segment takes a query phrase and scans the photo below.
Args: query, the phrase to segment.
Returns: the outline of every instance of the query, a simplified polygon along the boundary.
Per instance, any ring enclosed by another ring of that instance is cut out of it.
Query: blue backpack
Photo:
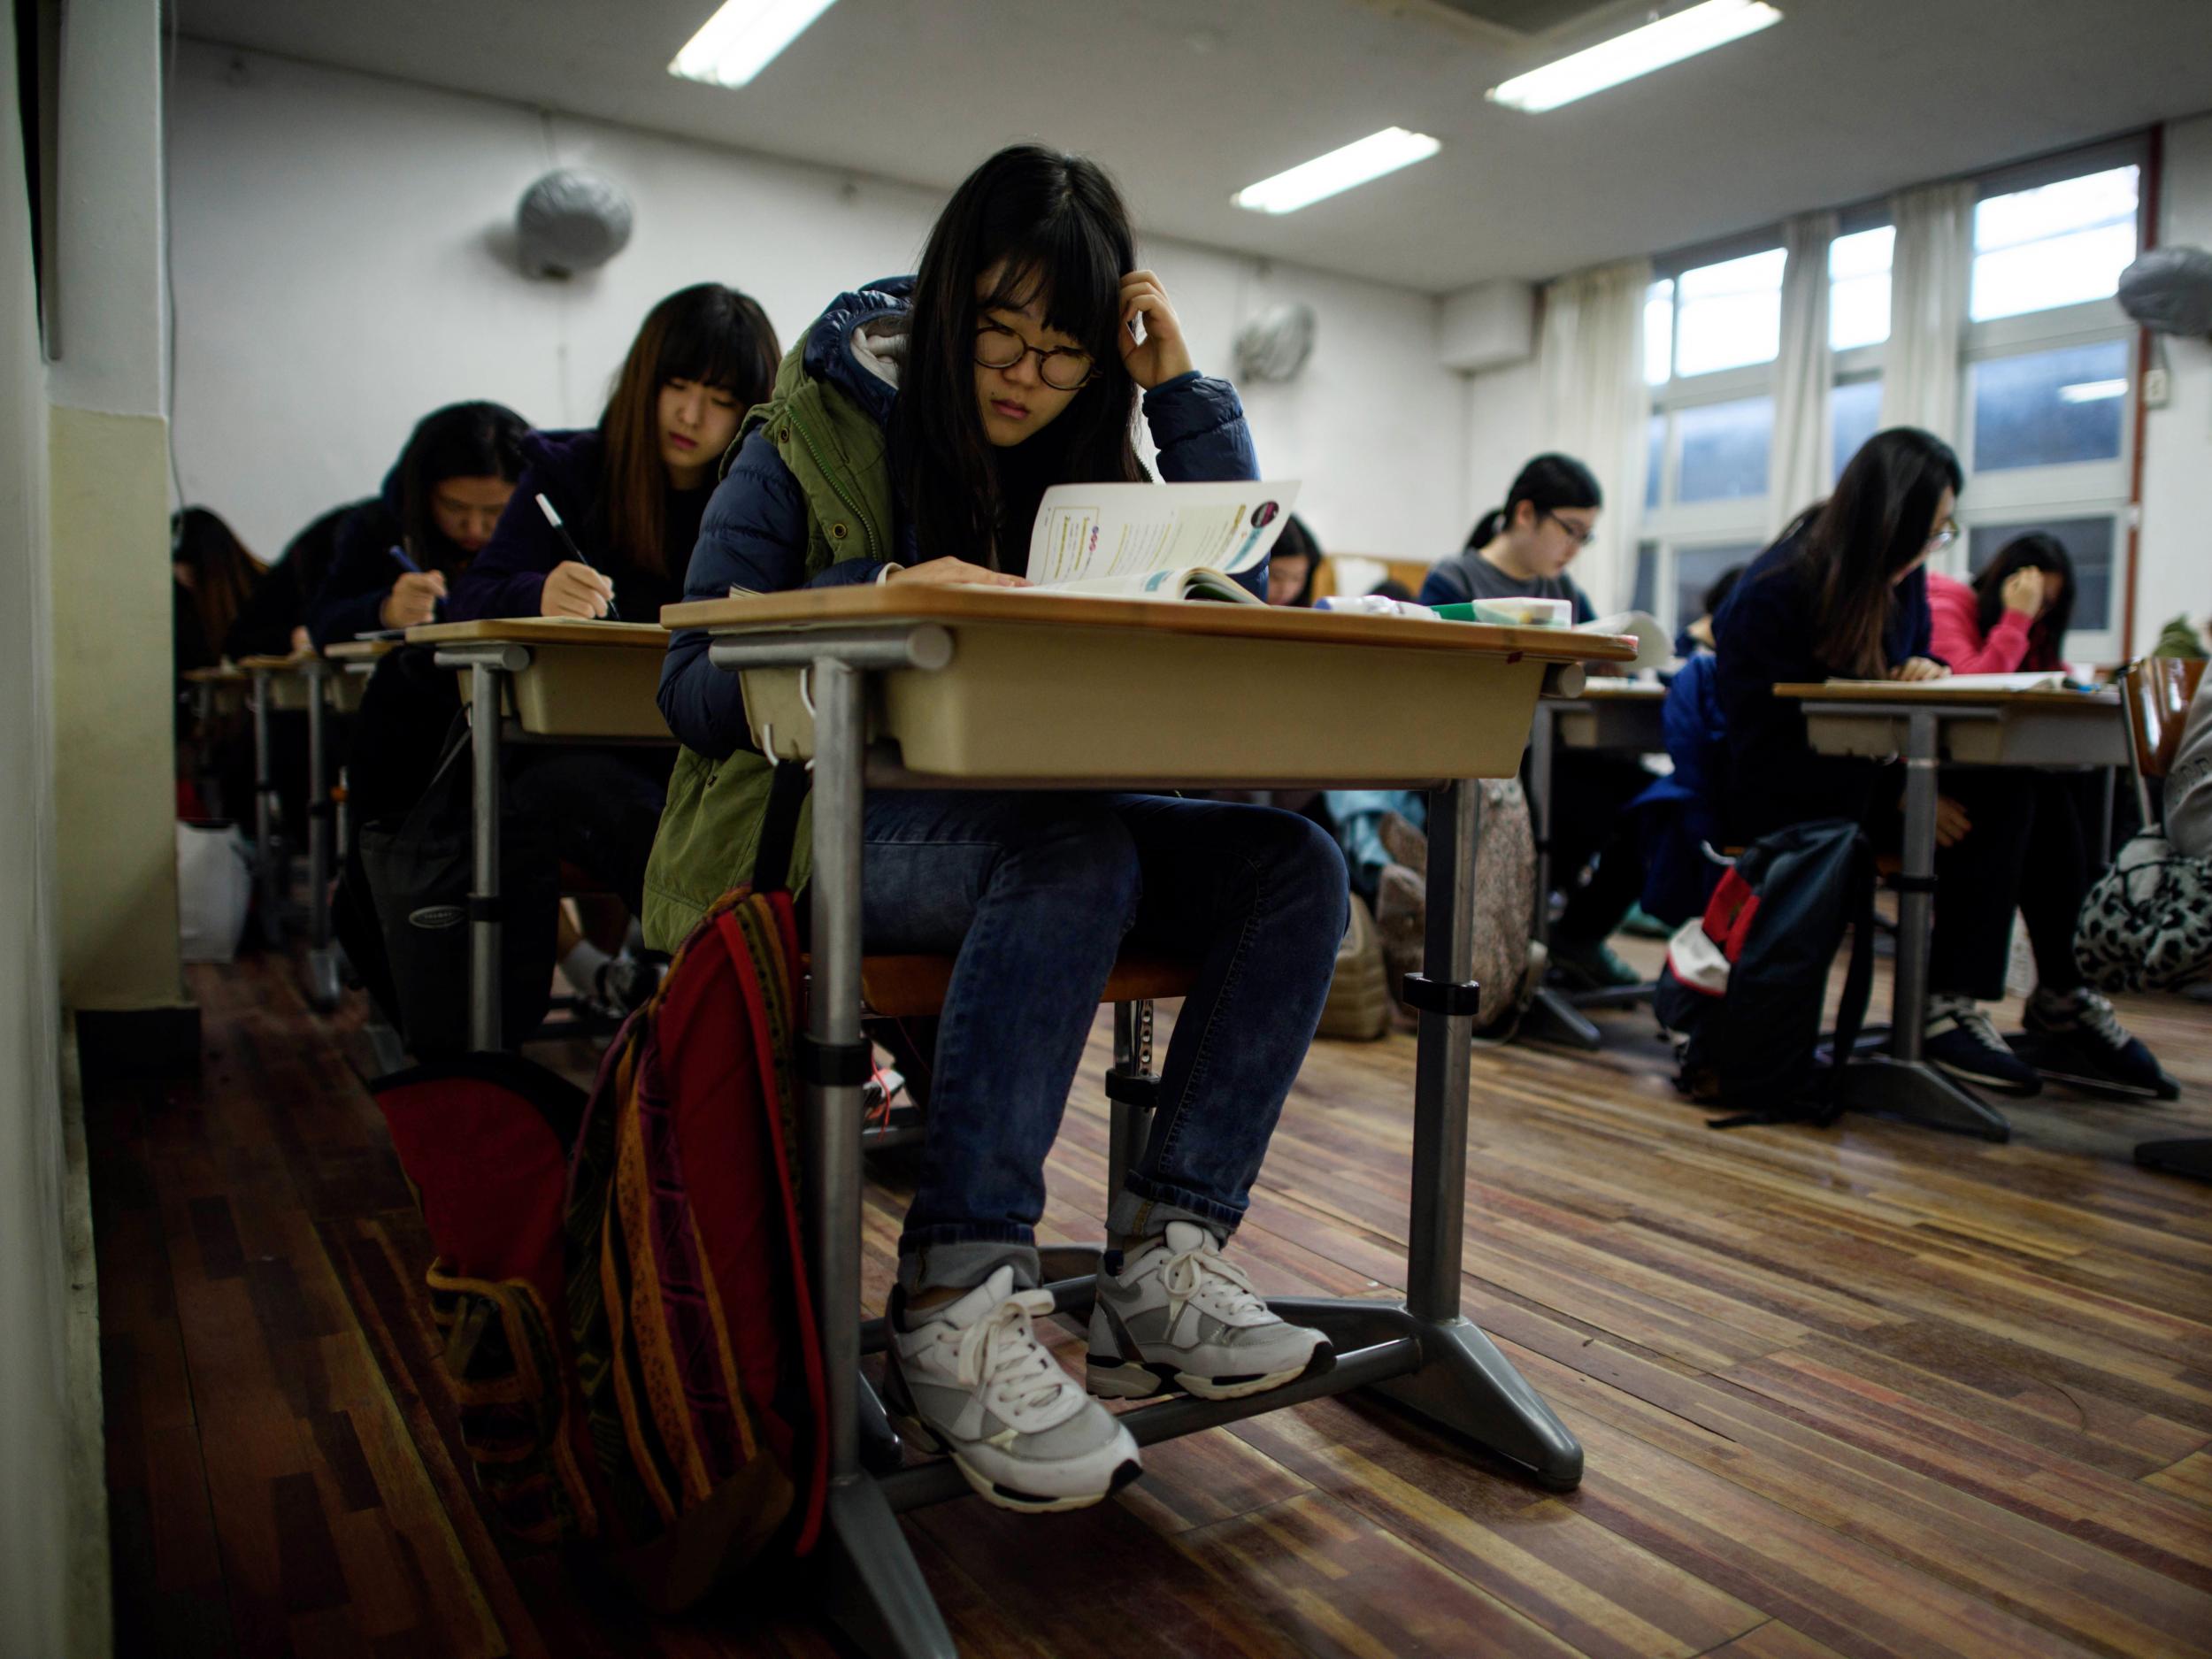
[[[1715,1102],[1733,1114],[1709,1124],[1720,1129],[1751,1123],[1832,1123],[1843,1109],[1837,1084],[1863,1025],[1871,983],[1874,874],[1871,848],[1863,829],[1848,820],[1823,820],[1790,826],[1746,848],[1716,888],[1702,916],[1684,925],[1673,937],[1653,1002],[1661,1024],[1679,1039],[1678,1087],[1694,1099]],[[1847,926],[1855,941],[1826,1066],[1815,1072],[1828,972]]]

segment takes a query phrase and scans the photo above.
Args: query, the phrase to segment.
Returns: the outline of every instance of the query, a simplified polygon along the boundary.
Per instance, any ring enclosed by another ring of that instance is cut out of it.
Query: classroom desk
[[[500,885],[501,750],[507,741],[672,744],[656,695],[668,634],[653,624],[530,618],[421,625],[407,631],[407,643],[433,645],[436,665],[463,672],[471,718],[472,775],[470,1024],[472,1048],[488,1052],[504,1046],[500,986],[502,929],[498,909]]]
[[[309,698],[311,818],[310,872],[311,888],[307,973],[310,999],[319,1009],[334,1007],[341,992],[336,954],[332,937],[330,893],[338,859],[343,856],[349,836],[335,780],[329,773],[327,746],[321,729],[326,710],[347,714],[357,711],[367,680],[382,657],[397,648],[398,641],[388,639],[341,641],[325,649],[318,666],[303,670],[319,682],[323,696]]]
[[[1333,1371],[1249,1400],[1214,1402],[1180,1397],[1136,1409],[1122,1419],[1144,1445],[1351,1387],[1373,1386],[1480,1441],[1560,1490],[1579,1481],[1582,1448],[1459,1306],[1471,1018],[1471,881],[1479,778],[1516,773],[1539,687],[1555,663],[1629,657],[1633,641],[1399,618],[906,585],[816,590],[671,606],[664,623],[708,630],[714,665],[742,675],[757,742],[780,758],[813,758],[810,1040],[816,1052],[842,1059],[863,1050],[859,895],[864,787],[1417,787],[1432,791],[1425,972],[1407,983],[1420,1012],[1405,1302],[1283,1298],[1279,1311],[1328,1331],[1339,1354]],[[808,1254],[822,1325],[833,1469],[821,1561],[829,1578],[822,1605],[873,1655],[950,1655],[953,1647],[895,1515],[968,1490],[949,1460],[896,1468],[897,1443],[859,1372],[860,1090],[856,1085],[807,1085]],[[1089,1278],[1064,1276],[1052,1291],[1065,1313],[1086,1312]]]
[[[1535,910],[1531,938],[1548,945],[1552,867],[1552,774],[1557,749],[1637,757],[1664,750],[1663,711],[1666,688],[1600,677],[1590,679],[1577,696],[1540,696],[1534,710],[1529,745],[1530,806],[1537,854]],[[1599,1030],[1581,1010],[1586,1008],[1619,1006],[1649,999],[1651,987],[1640,985],[1571,994],[1546,985],[1538,988],[1523,1021],[1522,1033],[1594,1051],[1602,1045]]]
[[[1802,702],[1811,749],[1824,755],[1886,760],[1901,755],[1906,765],[1902,863],[1891,1031],[1887,1052],[1859,1055],[1847,1065],[1842,1080],[1845,1103],[2002,1142],[2009,1137],[2008,1120],[1974,1092],[1945,1076],[1921,1058],[1932,902],[1939,766],[2112,767],[2127,764],[2126,741],[2116,693],[2068,691],[2011,692],[1948,688],[1939,682],[1842,684],[1778,683],[1775,694]]]

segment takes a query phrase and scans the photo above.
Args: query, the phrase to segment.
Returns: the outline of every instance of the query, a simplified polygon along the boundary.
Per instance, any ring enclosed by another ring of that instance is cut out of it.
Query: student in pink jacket
[[[2063,669],[2061,652],[2073,607],[2076,586],[2070,557],[2057,539],[2039,533],[2023,535],[2006,544],[1970,585],[1931,572],[1926,581],[1932,617],[1931,653],[1958,674]]]

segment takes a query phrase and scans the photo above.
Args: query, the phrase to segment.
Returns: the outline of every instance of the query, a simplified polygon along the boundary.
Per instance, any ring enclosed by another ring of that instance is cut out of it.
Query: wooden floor
[[[1612,1047],[1593,1058],[1522,1048],[1477,1054],[1464,1302],[1587,1447],[1588,1477],[1571,1496],[1544,1493],[1376,1406],[1324,1401],[1148,1451],[1146,1478],[1113,1502],[1075,1517],[1015,1517],[962,1502],[905,1524],[964,1654],[981,1655],[1727,1655],[1729,1659],[2212,1654],[2212,1192],[2128,1165],[2133,1140],[2212,1130],[2212,1010],[2166,999],[2124,1010],[2185,1085],[2180,1105],[2123,1109],[2055,1097],[2015,1108],[2016,1141],[1998,1147],[1854,1118],[1836,1130],[1712,1130],[1673,1094],[1644,1014],[1604,1016]],[[787,1573],[738,1589],[681,1624],[652,1624],[561,1557],[508,1552],[472,1501],[417,1289],[426,1244],[370,1099],[351,1069],[366,1056],[349,1018],[311,1015],[284,964],[195,971],[208,1053],[195,1087],[98,1089],[90,1101],[119,1655],[835,1655]],[[1317,1046],[1291,1102],[1239,1248],[1271,1291],[1379,1295],[1401,1277],[1413,1045],[1400,1038]],[[1103,1033],[1095,1037],[1052,1167],[1051,1235],[1095,1239],[1104,1163]],[[887,1280],[902,1194],[872,1187],[867,1240],[871,1287]]]

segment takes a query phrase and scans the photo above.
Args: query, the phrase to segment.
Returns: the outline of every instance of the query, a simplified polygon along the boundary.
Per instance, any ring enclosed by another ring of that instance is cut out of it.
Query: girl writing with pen
[[[746,408],[769,396],[780,353],[772,328],[756,301],[719,283],[703,283],[670,295],[650,311],[627,353],[598,425],[581,430],[532,432],[524,442],[524,477],[482,553],[451,587],[447,613],[453,619],[522,617],[608,618],[654,622],[661,607],[681,597],[686,568],[718,468]]]
[[[468,402],[440,408],[419,422],[378,495],[346,510],[334,526],[329,566],[307,606],[305,620],[311,639],[319,648],[379,630],[409,626],[434,620],[449,583],[488,542],[523,470],[522,445],[527,424],[512,411],[492,402]]]

